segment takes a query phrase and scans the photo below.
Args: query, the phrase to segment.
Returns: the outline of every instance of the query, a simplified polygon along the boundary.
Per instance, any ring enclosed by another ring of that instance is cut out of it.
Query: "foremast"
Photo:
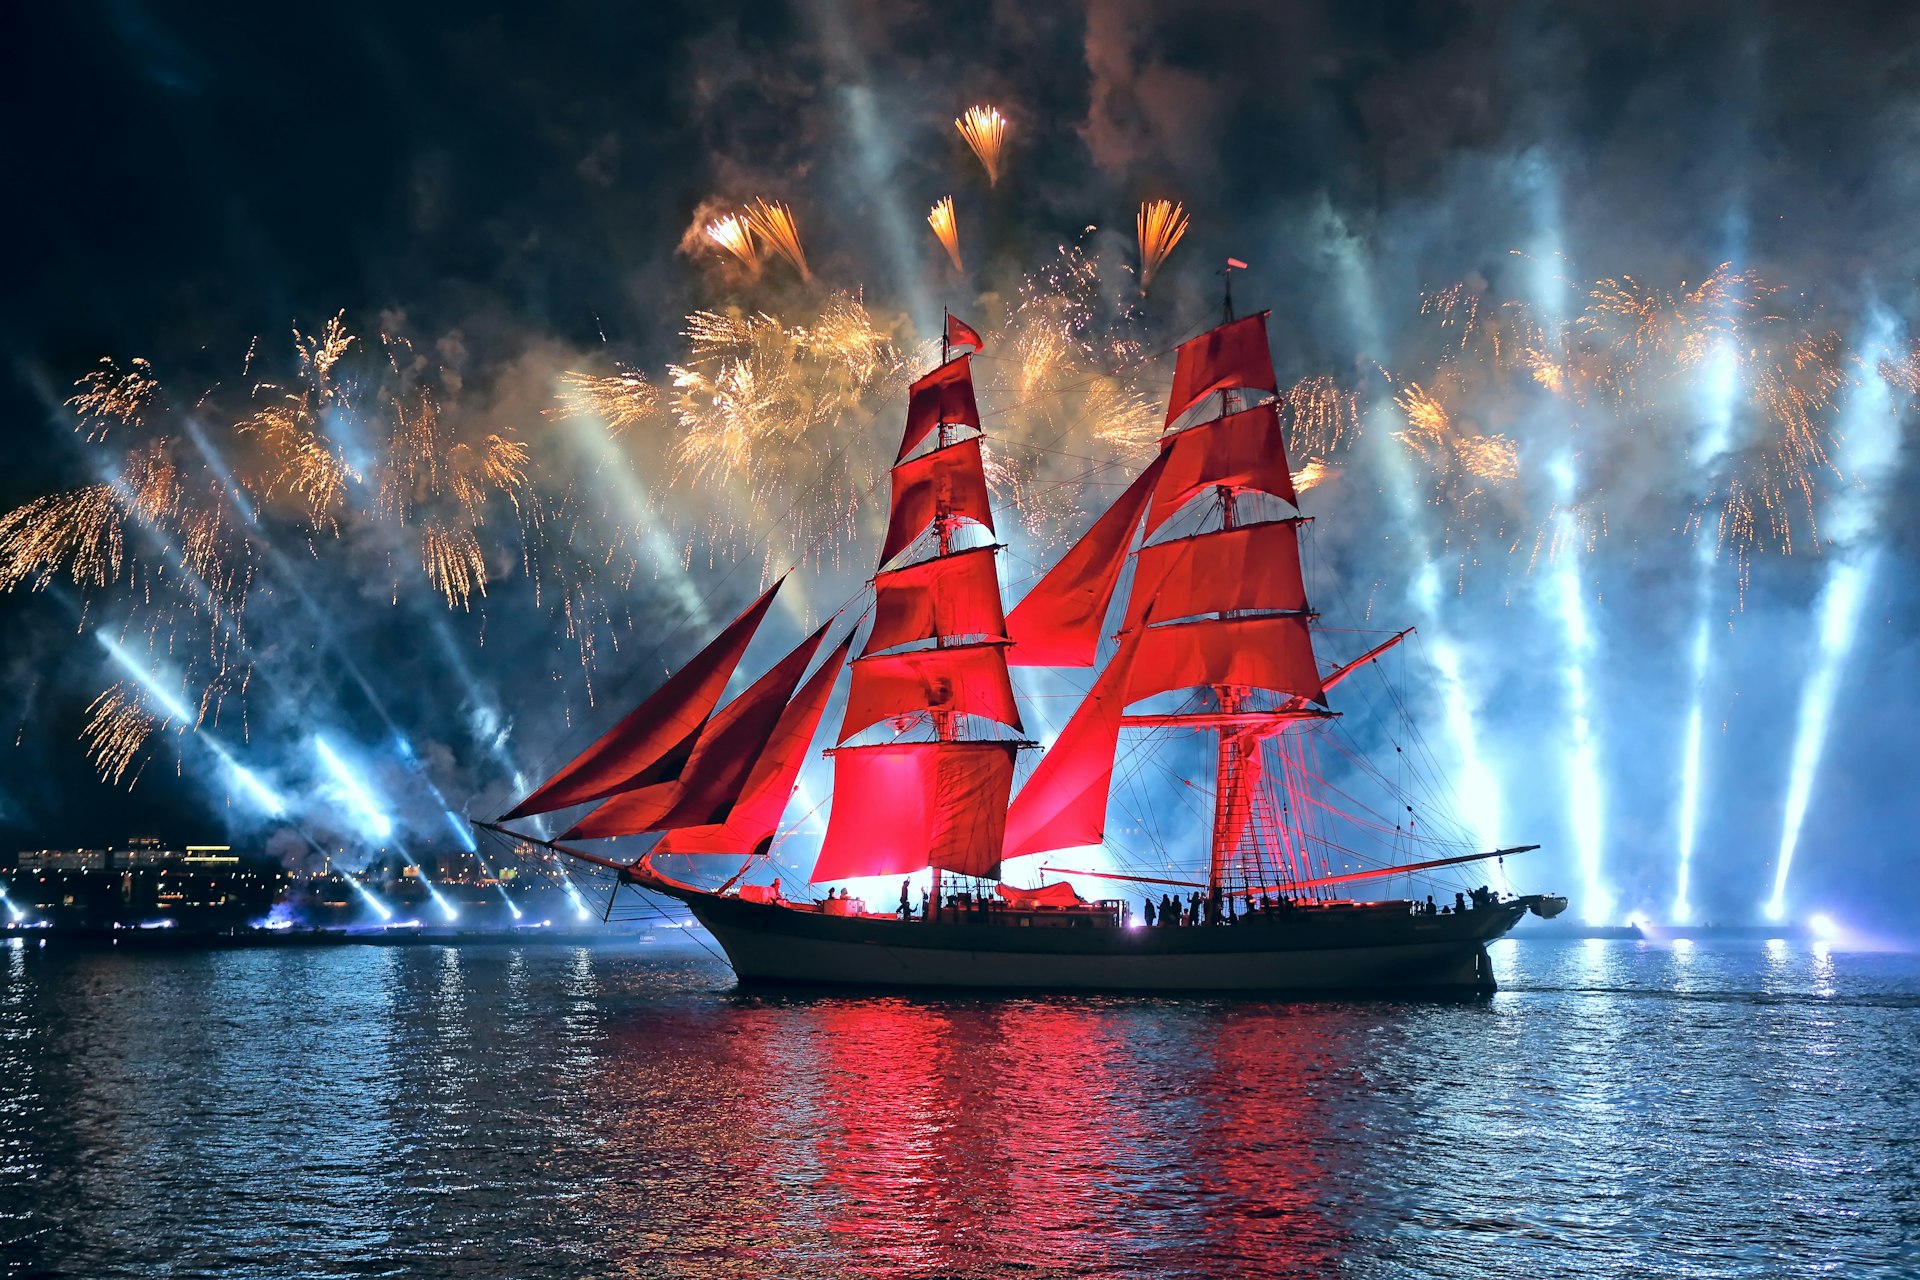
[[[976,332],[948,317],[941,364],[909,389],[906,427],[894,466],[888,530],[874,582],[873,621],[862,650],[852,661],[852,683],[833,759],[834,805],[812,882],[933,871],[937,882],[942,872],[997,879],[1008,798],[1022,726],[1008,671],[1006,625],[996,564],[998,545],[967,536],[969,528],[991,536],[994,526],[981,450],[982,431],[969,362],[981,344]],[[876,730],[892,735],[885,741],[869,741]],[[972,350],[953,355],[956,340]]]

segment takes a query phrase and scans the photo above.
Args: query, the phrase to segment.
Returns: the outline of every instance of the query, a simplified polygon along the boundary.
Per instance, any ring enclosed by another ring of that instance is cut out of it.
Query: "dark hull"
[[[928,923],[884,917],[837,917],[797,907],[749,902],[674,886],[662,890],[683,900],[724,949],[741,982],[885,987],[1055,991],[1326,992],[1353,991],[1484,992],[1497,986],[1484,944],[1507,933],[1534,902],[1526,898],[1454,915],[1412,915],[1403,904],[1313,907],[1236,925],[1190,928],[1139,928],[1093,923],[1015,925],[1004,919]]]

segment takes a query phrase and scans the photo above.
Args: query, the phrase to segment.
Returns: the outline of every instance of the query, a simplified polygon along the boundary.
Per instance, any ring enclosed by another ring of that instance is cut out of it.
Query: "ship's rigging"
[[[904,432],[891,470],[892,502],[869,607],[818,665],[831,620],[718,711],[719,699],[782,584],[775,584],[653,695],[504,816],[517,819],[596,802],[560,839],[659,838],[638,862],[584,855],[605,867],[641,867],[667,855],[724,854],[743,862],[768,853],[843,664],[852,675],[831,756],[834,802],[812,883],[919,873],[947,874],[997,881],[1005,859],[1107,845],[1117,789],[1137,781],[1140,756],[1196,734],[1211,744],[1211,786],[1175,779],[1207,800],[1205,887],[1215,895],[1325,892],[1334,884],[1493,857],[1488,851],[1408,862],[1399,843],[1413,816],[1392,815],[1393,865],[1336,874],[1326,858],[1332,848],[1320,820],[1335,809],[1312,732],[1332,720],[1327,691],[1401,641],[1405,630],[1323,674],[1301,560],[1302,514],[1288,464],[1264,312],[1226,322],[1179,346],[1160,453],[1009,612],[1004,608],[972,366],[980,336],[949,317],[941,364],[910,387]],[[1013,783],[1026,729],[1008,667],[1098,668],[1090,688],[1016,794]],[[1387,816],[1361,809],[1357,824],[1387,834]]]

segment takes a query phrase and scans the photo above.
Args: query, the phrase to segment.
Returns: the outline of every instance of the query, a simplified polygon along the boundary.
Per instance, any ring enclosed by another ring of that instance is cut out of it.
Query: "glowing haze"
[[[0,801],[22,844],[116,839],[134,825],[218,826],[277,848],[462,848],[449,812],[488,815],[686,656],[773,571],[804,565],[753,668],[858,593],[871,566],[905,384],[937,357],[942,303],[987,335],[978,371],[1011,597],[1152,452],[1170,344],[1215,320],[1228,255],[1239,309],[1270,308],[1329,655],[1357,651],[1374,630],[1420,626],[1402,675],[1467,824],[1484,842],[1544,844],[1512,877],[1568,892],[1588,919],[1861,915],[1904,881],[1913,802],[1898,762],[1914,754],[1913,531],[1901,502],[1914,409],[1913,85],[1898,70],[1920,45],[1913,15],[1851,19],[1780,5],[1680,15],[1653,4],[1523,16],[1414,4],[1374,18],[1230,3],[1162,12],[1131,3],[1013,14],[827,2],[795,11],[575,12],[447,22],[346,5],[301,30],[301,58],[212,14],[46,13],[25,40],[114,126],[51,121],[25,144],[34,252],[10,304],[14,439],[0,530],[16,730]],[[800,865],[826,779],[811,771],[788,816]],[[71,171],[106,136],[125,185],[106,194]]]

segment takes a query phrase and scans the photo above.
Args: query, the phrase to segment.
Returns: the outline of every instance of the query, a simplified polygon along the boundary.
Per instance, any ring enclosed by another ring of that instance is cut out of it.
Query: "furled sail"
[[[910,386],[906,429],[896,461],[903,460],[940,424],[968,426],[978,430],[980,421],[970,370],[971,352],[948,361]]]
[[[1278,390],[1265,327],[1265,311],[1217,327],[1177,347],[1175,374],[1165,422],[1171,424],[1208,395],[1220,390],[1243,389],[1273,393]]]
[[[1168,457],[1163,451],[1007,616],[1008,635],[1014,642],[1007,661],[1016,666],[1092,666],[1096,658],[1101,628],[1144,506],[1155,491]]]
[[[834,752],[834,802],[822,850],[811,877],[814,884],[852,877],[910,874],[930,866],[964,875],[988,877],[998,876],[1017,743],[938,741],[841,748]]]
[[[879,722],[928,711],[979,716],[1022,729],[1001,644],[981,643],[859,657],[852,664],[853,676],[840,736],[843,740]]]
[[[831,623],[822,626],[708,721],[678,781],[610,797],[561,835],[561,839],[607,838],[721,823],[740,797],[754,765],[764,751]]]
[[[1297,527],[1291,520],[1239,526],[1143,547],[1138,553],[1125,626],[1135,627],[1151,605],[1155,618],[1167,621],[1226,611],[1304,611],[1308,608],[1301,568]]]
[[[992,530],[994,526],[978,436],[930,451],[892,469],[893,493],[889,527],[879,562],[883,564],[895,558],[938,519],[964,518]]]
[[[763,750],[758,755],[737,800],[721,824],[670,830],[653,848],[654,855],[702,853],[747,854],[769,847],[795,786],[837,678],[852,645],[851,633],[825,660],[787,706]]]
[[[979,637],[1005,639],[1006,623],[1002,608],[993,547],[977,547],[880,574],[876,577],[874,619],[865,647],[871,652],[935,638]]]
[[[540,814],[671,779],[680,769],[664,771],[653,768],[673,756],[690,760],[695,734],[720,698],[736,666],[770,606],[783,579],[773,584],[712,642],[621,721],[506,814],[504,820]]]
[[[1146,524],[1149,536],[1195,497],[1221,489],[1261,491],[1297,504],[1276,406],[1270,403],[1193,426],[1161,441],[1165,463],[1152,497]]]

